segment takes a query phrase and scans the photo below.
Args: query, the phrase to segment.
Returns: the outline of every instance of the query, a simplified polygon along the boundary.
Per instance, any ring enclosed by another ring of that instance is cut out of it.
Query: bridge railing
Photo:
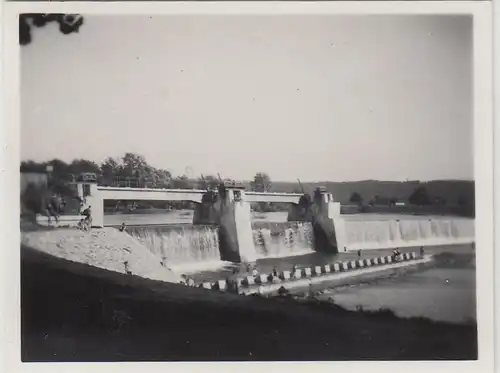
[[[267,202],[288,203],[292,203],[297,204],[302,196],[302,194],[293,193],[275,192],[259,192],[245,191],[245,200],[249,202]]]
[[[160,180],[156,180],[149,178],[128,177],[124,178],[103,179],[99,180],[99,185],[109,187],[134,188],[156,188],[160,189],[167,188],[172,184],[168,181]]]

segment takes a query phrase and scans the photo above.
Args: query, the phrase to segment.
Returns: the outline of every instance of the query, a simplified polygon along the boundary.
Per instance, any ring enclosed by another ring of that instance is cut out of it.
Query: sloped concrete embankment
[[[21,232],[21,245],[25,247],[52,255],[69,261],[81,263],[111,271],[122,273],[128,273],[145,278],[167,282],[180,282],[180,276],[169,268],[162,266],[159,260],[144,246],[128,234],[112,228],[97,229],[87,232],[76,229],[69,228],[65,229],[55,229]]]

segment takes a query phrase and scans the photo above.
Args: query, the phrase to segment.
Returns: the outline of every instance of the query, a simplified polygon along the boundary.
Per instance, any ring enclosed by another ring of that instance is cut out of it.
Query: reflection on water
[[[475,282],[475,270],[471,268],[434,268],[418,273],[412,273],[396,279],[384,280],[377,283],[349,287],[325,292],[323,298],[333,297],[336,304],[352,310],[361,305],[364,309],[376,310],[382,308],[388,308],[394,311],[400,317],[412,317],[421,316],[440,321],[457,322],[462,322],[476,319]]]

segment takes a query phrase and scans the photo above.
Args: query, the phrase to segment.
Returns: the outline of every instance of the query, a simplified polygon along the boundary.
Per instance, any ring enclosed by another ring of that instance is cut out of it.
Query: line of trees
[[[444,206],[448,204],[448,201],[442,197],[432,197],[425,186],[418,186],[411,194],[408,198],[408,203],[415,206],[428,206],[435,205]],[[399,202],[398,198],[387,198],[376,195],[368,201],[367,205],[370,206],[380,205],[387,206],[395,206]],[[353,192],[348,202],[361,206],[365,205],[365,202],[362,196],[357,192]],[[466,196],[460,195],[457,201],[451,203],[462,207],[467,204]]]
[[[20,172],[34,172],[45,173],[50,165],[50,173],[51,185],[57,185],[75,181],[78,176],[83,173],[94,173],[97,177],[99,184],[109,186],[138,187],[192,189],[215,189],[219,183],[230,179],[221,180],[217,175],[201,175],[197,178],[190,178],[186,175],[174,176],[169,170],[152,166],[146,160],[144,156],[129,152],[119,158],[107,157],[101,164],[85,159],[76,159],[69,163],[56,159],[45,162],[37,162],[30,160],[21,162]],[[251,190],[263,192],[271,190],[271,180],[268,174],[259,171],[250,183]]]
[[[25,199],[31,201],[41,194],[54,193],[64,196],[72,197],[76,193],[70,182],[76,181],[78,176],[83,173],[90,173],[95,174],[100,185],[123,187],[139,187],[185,189],[216,189],[221,181],[226,181],[231,179],[221,180],[219,176],[211,175],[201,175],[197,178],[190,178],[186,175],[174,176],[169,170],[152,166],[146,160],[144,156],[129,152],[118,158],[108,157],[100,164],[90,160],[82,159],[76,159],[69,163],[56,159],[45,162],[37,162],[30,160],[21,162],[20,171],[24,172],[49,173],[49,191],[36,191],[32,185],[28,190],[28,195]],[[271,190],[271,180],[268,174],[259,171],[250,183],[250,188],[255,191],[263,192]],[[256,210],[275,211],[276,207],[267,204],[266,206],[259,206]],[[153,204],[145,202],[140,205],[148,206]],[[187,206],[169,206],[183,208]],[[166,203],[160,207],[167,207]]]

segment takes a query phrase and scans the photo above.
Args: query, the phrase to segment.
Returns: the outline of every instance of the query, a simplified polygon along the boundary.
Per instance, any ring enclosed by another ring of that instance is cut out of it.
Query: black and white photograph
[[[64,12],[56,11],[19,13],[19,152],[18,156],[20,243],[8,247],[19,247],[20,275],[19,286],[20,358],[23,363],[83,362],[206,362],[479,361],[481,328],[491,328],[479,314],[479,300],[493,296],[490,289],[480,295],[478,276],[491,274],[480,266],[493,260],[489,237],[479,238],[483,225],[477,225],[478,163],[478,118],[476,106],[477,20],[472,13],[307,13],[189,14]]]

